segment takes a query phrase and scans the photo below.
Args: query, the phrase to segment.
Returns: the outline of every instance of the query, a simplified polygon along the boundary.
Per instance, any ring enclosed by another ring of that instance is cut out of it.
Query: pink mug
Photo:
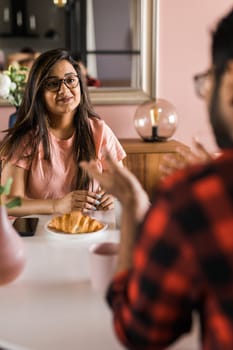
[[[91,283],[94,290],[102,292],[105,292],[111,280],[116,269],[119,247],[119,243],[111,242],[104,242],[100,243],[93,244],[89,247],[90,267],[90,273]]]

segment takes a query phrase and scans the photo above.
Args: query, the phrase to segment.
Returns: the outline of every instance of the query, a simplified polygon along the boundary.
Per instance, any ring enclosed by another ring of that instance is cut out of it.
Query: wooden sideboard
[[[127,154],[127,156],[124,161],[124,165],[132,171],[137,177],[146,191],[149,195],[151,197],[154,189],[159,182],[161,177],[161,173],[159,169],[159,165],[162,159],[165,154],[174,154],[177,158],[181,157],[176,150],[177,147],[182,148],[189,149],[189,147],[177,141],[173,140],[166,141],[162,142],[146,142],[140,139],[121,139],[119,140]]]

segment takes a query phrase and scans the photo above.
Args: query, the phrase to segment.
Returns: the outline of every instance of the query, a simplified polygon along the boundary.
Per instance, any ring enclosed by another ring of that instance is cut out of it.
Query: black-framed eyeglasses
[[[44,81],[44,85],[45,89],[52,92],[56,92],[60,90],[61,84],[64,83],[67,88],[72,89],[76,88],[79,84],[79,80],[78,75],[75,75],[73,74],[68,76],[63,79],[59,79],[55,77],[49,77]]]
[[[200,74],[196,74],[193,78],[195,87],[195,90],[198,96],[202,98],[205,98],[210,88],[211,82],[211,78],[214,71],[214,70],[215,69],[211,68]]]

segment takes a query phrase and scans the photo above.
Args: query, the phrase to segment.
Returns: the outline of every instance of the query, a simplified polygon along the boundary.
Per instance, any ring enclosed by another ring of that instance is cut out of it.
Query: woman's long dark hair
[[[90,182],[89,177],[78,165],[81,160],[85,160],[96,159],[96,152],[93,134],[89,123],[88,118],[100,118],[93,110],[89,98],[87,87],[82,77],[79,65],[73,59],[68,51],[63,49],[54,49],[42,53],[36,60],[31,68],[26,86],[22,103],[17,112],[17,120],[13,128],[6,130],[7,133],[0,146],[0,155],[5,157],[6,161],[10,160],[15,153],[18,147],[30,132],[32,136],[26,145],[24,145],[25,149],[29,147],[32,151],[30,155],[31,159],[38,150],[40,142],[42,143],[44,155],[44,159],[50,163],[51,161],[46,104],[45,105],[43,82],[49,76],[49,72],[56,63],[62,60],[66,60],[70,62],[76,71],[79,78],[81,96],[80,103],[75,113],[74,120],[75,133],[74,148],[74,158],[77,165],[77,189],[88,189]]]

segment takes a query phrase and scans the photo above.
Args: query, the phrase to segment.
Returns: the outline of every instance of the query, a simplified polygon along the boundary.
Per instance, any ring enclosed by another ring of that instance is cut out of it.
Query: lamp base
[[[145,138],[144,136],[143,141],[148,142],[163,142],[167,141],[167,138],[163,137],[162,137],[156,136],[158,137],[147,137]]]

